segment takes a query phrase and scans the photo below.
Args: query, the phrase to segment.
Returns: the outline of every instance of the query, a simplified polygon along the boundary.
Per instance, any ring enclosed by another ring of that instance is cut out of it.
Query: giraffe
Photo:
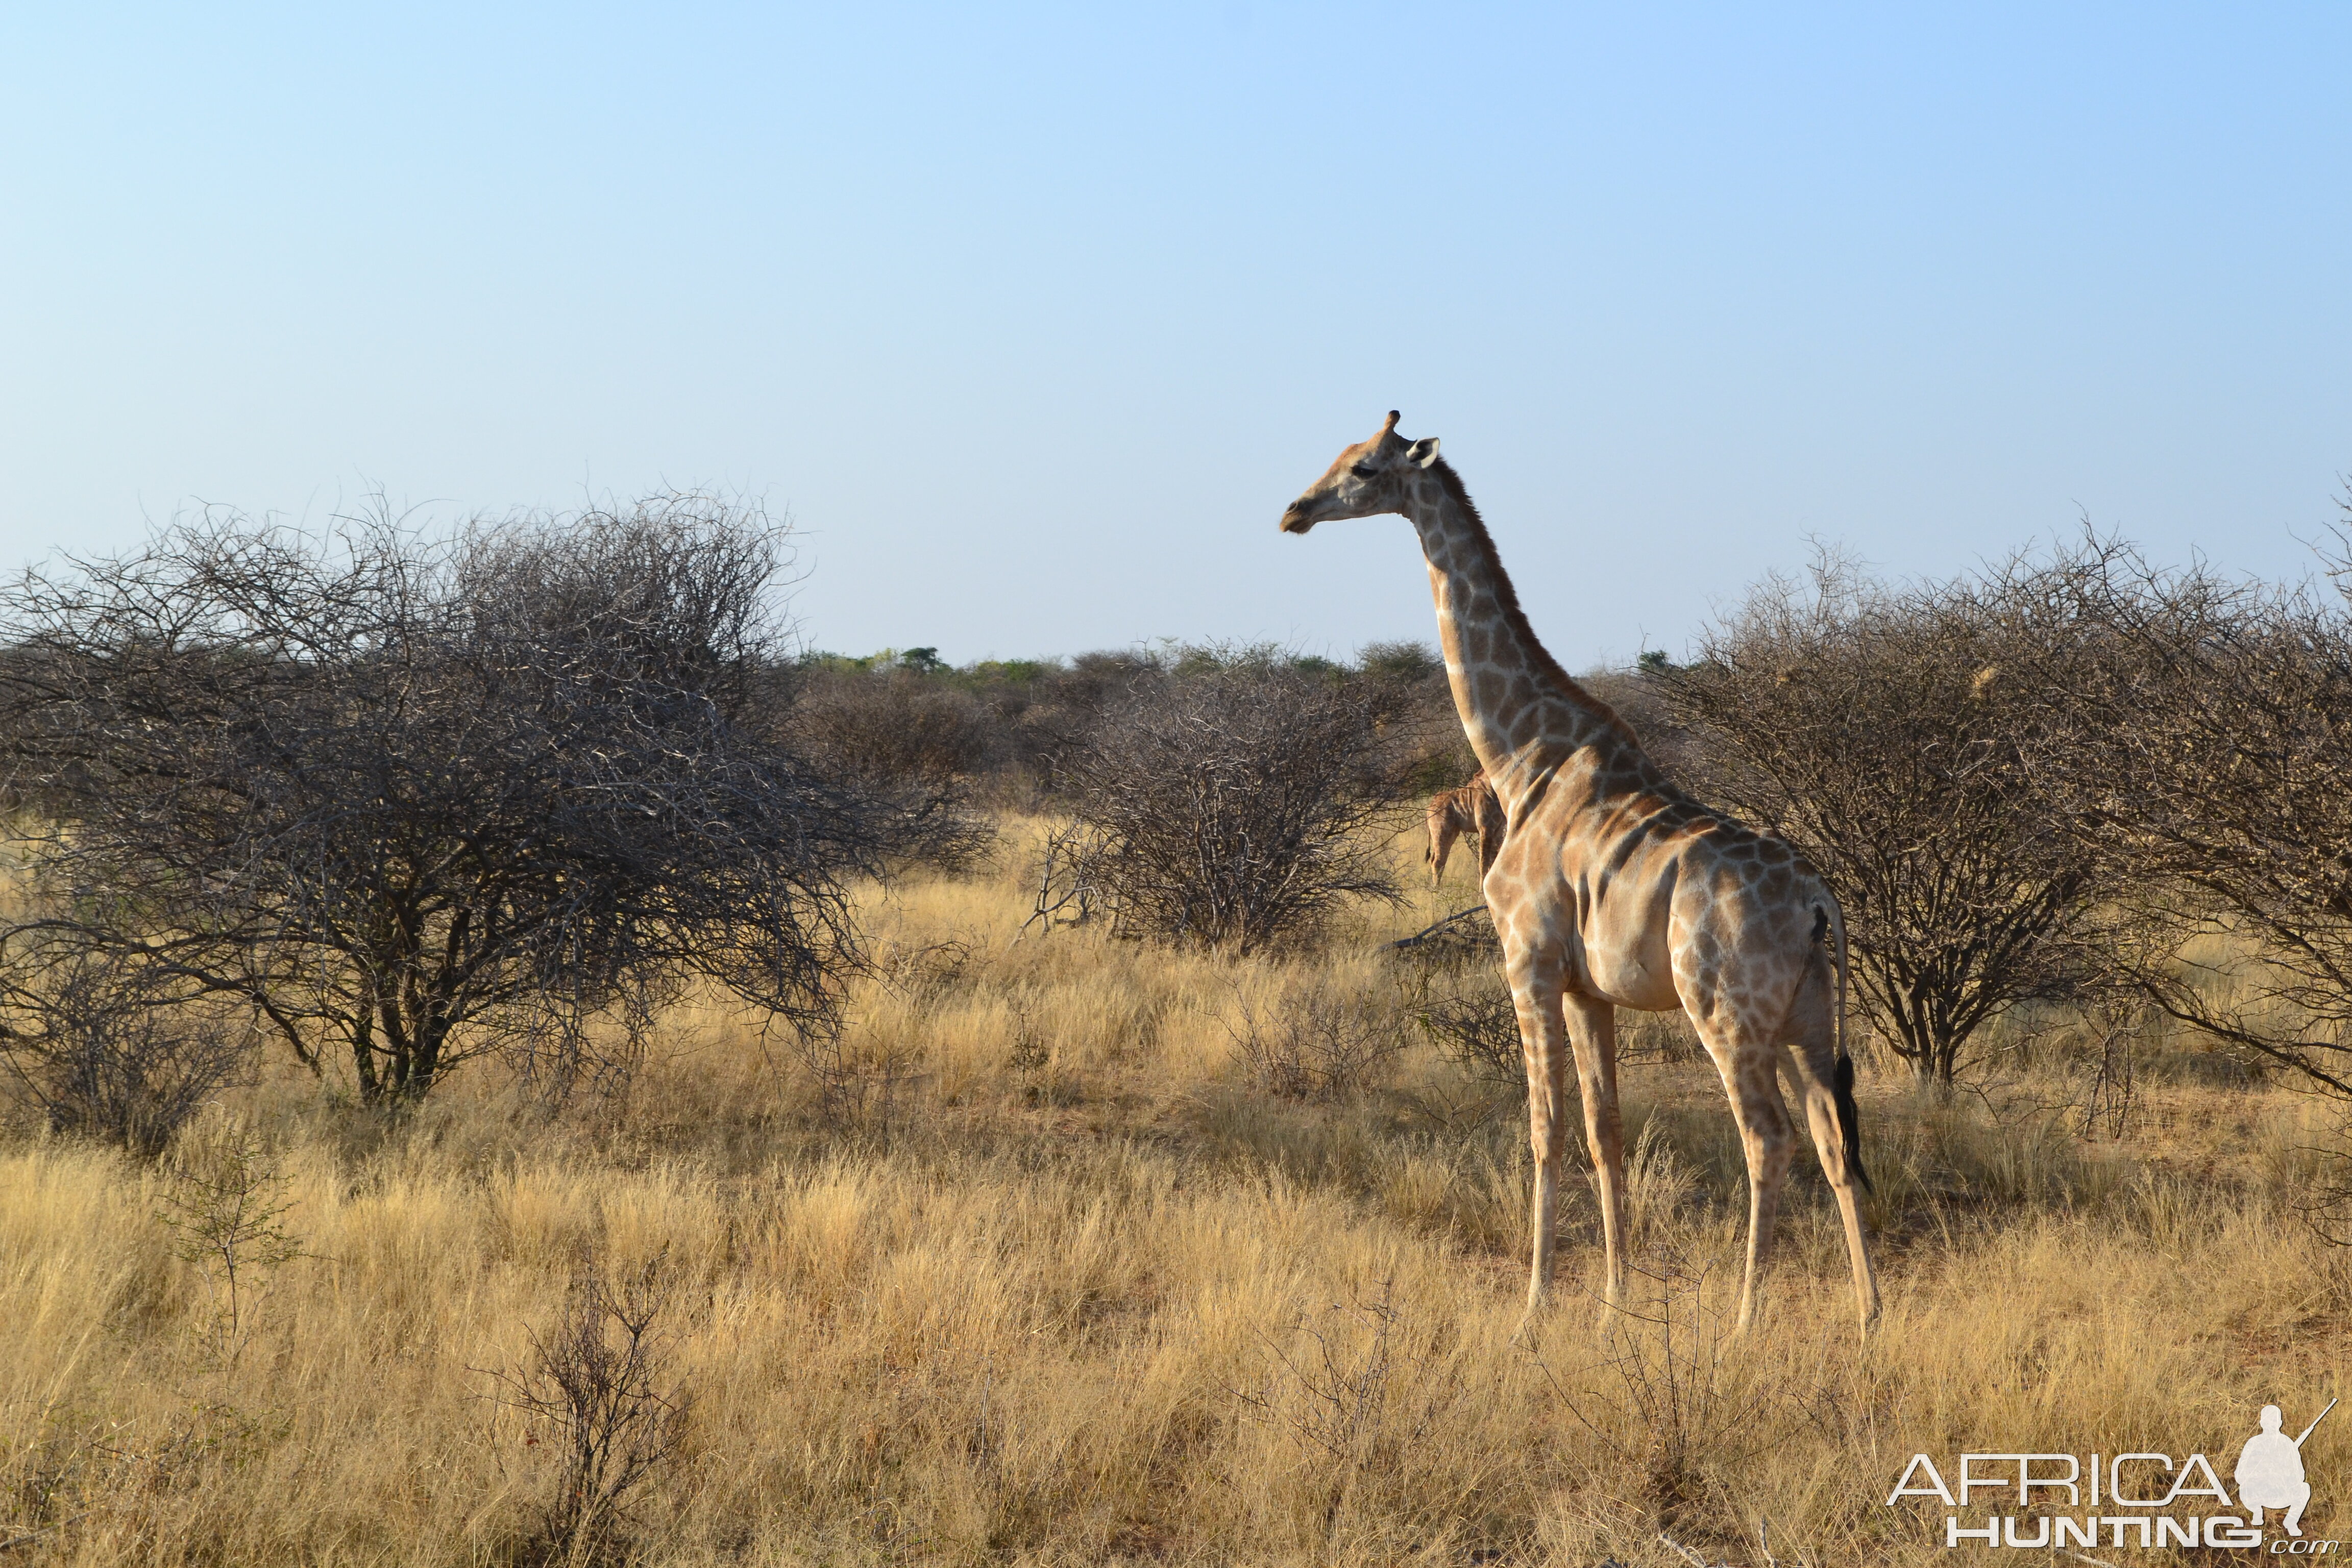
[[[1615,1070],[1615,1009],[1685,1010],[1719,1074],[1740,1130],[1750,1187],[1750,1218],[1738,1325],[1753,1325],[1795,1137],[1779,1079],[1785,1074],[1801,1098],[1818,1155],[1842,1214],[1857,1307],[1866,1331],[1879,1301],[1858,1202],[1866,1184],[1844,1028],[1845,943],[1841,908],[1816,871],[1780,839],[1759,834],[1697,803],[1671,783],[1613,710],[1570,679],[1537,639],[1472,500],[1433,438],[1406,441],[1392,410],[1371,439],[1348,447],[1282,514],[1281,531],[1302,535],[1322,521],[1401,512],[1415,526],[1427,563],[1450,687],[1469,741],[1507,813],[1507,833],[1483,885],[1501,944],[1528,1068],[1534,1173],[1528,1322],[1543,1309],[1549,1288],[1566,1131],[1565,1058],[1572,1049],[1602,1215],[1605,1301],[1618,1302],[1624,1270],[1623,1156]]]
[[[1482,770],[1458,788],[1440,793],[1430,800],[1426,824],[1429,843],[1424,859],[1432,870],[1433,887],[1441,885],[1444,867],[1456,839],[1466,832],[1478,837],[1480,874],[1490,868],[1501,847],[1507,826],[1499,800]]]

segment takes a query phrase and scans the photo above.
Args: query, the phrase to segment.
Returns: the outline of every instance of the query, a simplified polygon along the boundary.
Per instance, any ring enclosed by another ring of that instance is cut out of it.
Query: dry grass
[[[1013,942],[1028,903],[1016,847],[1003,875],[912,887],[870,910],[888,960],[825,1087],[727,1016],[682,1017],[625,1097],[547,1111],[514,1099],[485,1070],[397,1123],[369,1118],[305,1080],[276,1079],[210,1112],[187,1149],[261,1148],[300,1256],[247,1276],[234,1332],[223,1332],[219,1279],[173,1248],[182,1177],[23,1130],[0,1150],[0,1536],[17,1563],[499,1563],[545,1560],[562,1443],[497,1395],[562,1317],[583,1267],[621,1283],[659,1255],[670,1303],[656,1328],[659,1381],[680,1396],[679,1450],[632,1495],[621,1548],[645,1562],[1673,1563],[1660,1528],[1709,1558],[1757,1564],[1759,1515],[1781,1563],[1923,1563],[1939,1555],[1927,1519],[1879,1506],[1910,1454],[1986,1447],[2233,1452],[2263,1400],[2310,1409],[2337,1390],[2352,1292],[2352,1257],[2313,1241],[2290,1207],[2330,1123],[2289,1094],[2172,1079],[2142,1083],[2125,1137],[2085,1143],[2053,1105],[2072,1090],[2057,1066],[2028,1064],[1987,1099],[1942,1103],[1873,1074],[1864,1099],[1888,1306],[1884,1334],[1856,1342],[1833,1210],[1810,1173],[1791,1195],[1768,1326],[1743,1342],[1722,1334],[1746,1205],[1735,1142],[1710,1069],[1664,1059],[1630,1068],[1635,1310],[1598,1327],[1589,1198],[1571,1215],[1567,1307],[1519,1342],[1524,1131],[1417,1052],[1357,1096],[1308,1103],[1265,1095],[1236,1061],[1235,1005],[1351,990],[1383,1006],[1392,984],[1370,949],[1443,908],[1368,916],[1316,959],[1238,964],[1065,931]],[[2313,1436],[2311,1534],[2336,1531],[2352,1422]]]

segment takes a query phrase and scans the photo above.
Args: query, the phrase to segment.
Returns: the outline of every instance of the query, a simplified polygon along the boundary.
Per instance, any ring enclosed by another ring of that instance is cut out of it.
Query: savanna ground
[[[1321,999],[1380,1024],[1411,977],[1381,944],[1476,898],[1459,861],[1445,893],[1346,919],[1312,958],[1233,960],[1118,942],[1094,927],[1022,936],[1036,823],[1011,822],[995,870],[908,884],[867,904],[879,958],[828,1085],[784,1045],[715,1011],[675,1018],[626,1085],[549,1106],[485,1063],[390,1121],[276,1064],[210,1109],[158,1167],[13,1123],[0,1162],[0,1562],[502,1563],[546,1556],[567,1435],[517,1402],[586,1274],[625,1286],[657,1259],[648,1384],[675,1443],[625,1495],[603,1554],[653,1563],[1680,1563],[1661,1534],[1717,1563],[1923,1563],[1941,1552],[1942,1508],[1882,1505],[1913,1453],[2205,1451],[2223,1472],[2267,1400],[2296,1428],[2340,1387],[2352,1254],[2318,1241],[2295,1208],[2337,1131],[2326,1107],[2223,1071],[2179,1038],[2145,1037],[2129,1107],[2091,1101],[2079,1020],[2011,1024],[1977,1090],[1940,1099],[1865,1054],[1862,1098],[1885,1317],[1858,1340],[1834,1209],[1801,1153],[1763,1328],[1728,1335],[1747,1194],[1736,1142],[1715,1074],[1663,1023],[1628,1031],[1634,1300],[1602,1313],[1591,1194],[1570,1194],[1561,1306],[1523,1340],[1525,1121],[1420,1043],[1334,1099],[1280,1098],[1252,1076],[1235,1036]],[[254,1193],[233,1292],[224,1258],[201,1258],[205,1205],[242,1160]],[[2312,1436],[2310,1536],[2343,1532],[2349,1420]]]

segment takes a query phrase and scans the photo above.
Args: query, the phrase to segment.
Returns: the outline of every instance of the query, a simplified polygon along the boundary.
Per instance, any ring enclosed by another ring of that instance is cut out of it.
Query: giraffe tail
[[[1832,1087],[1846,1164],[1865,1192],[1874,1190],[1862,1159],[1858,1107],[1854,1096],[1855,1068],[1846,1040],[1848,953],[1841,910],[1832,899],[1816,906],[1816,940],[1825,933],[1833,939],[1832,953],[1835,975],[1834,1046],[1835,1056]]]

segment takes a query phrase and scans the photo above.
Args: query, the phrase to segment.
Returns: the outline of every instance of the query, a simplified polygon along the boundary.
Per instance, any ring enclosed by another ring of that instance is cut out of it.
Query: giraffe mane
[[[1490,532],[1459,475],[1441,454],[1430,468],[1470,526],[1488,558],[1503,619],[1531,651],[1538,672],[1557,685],[1562,695],[1591,711],[1638,749],[1639,738],[1613,708],[1569,675],[1537,636],[1519,602],[1516,587],[1504,564]]]

